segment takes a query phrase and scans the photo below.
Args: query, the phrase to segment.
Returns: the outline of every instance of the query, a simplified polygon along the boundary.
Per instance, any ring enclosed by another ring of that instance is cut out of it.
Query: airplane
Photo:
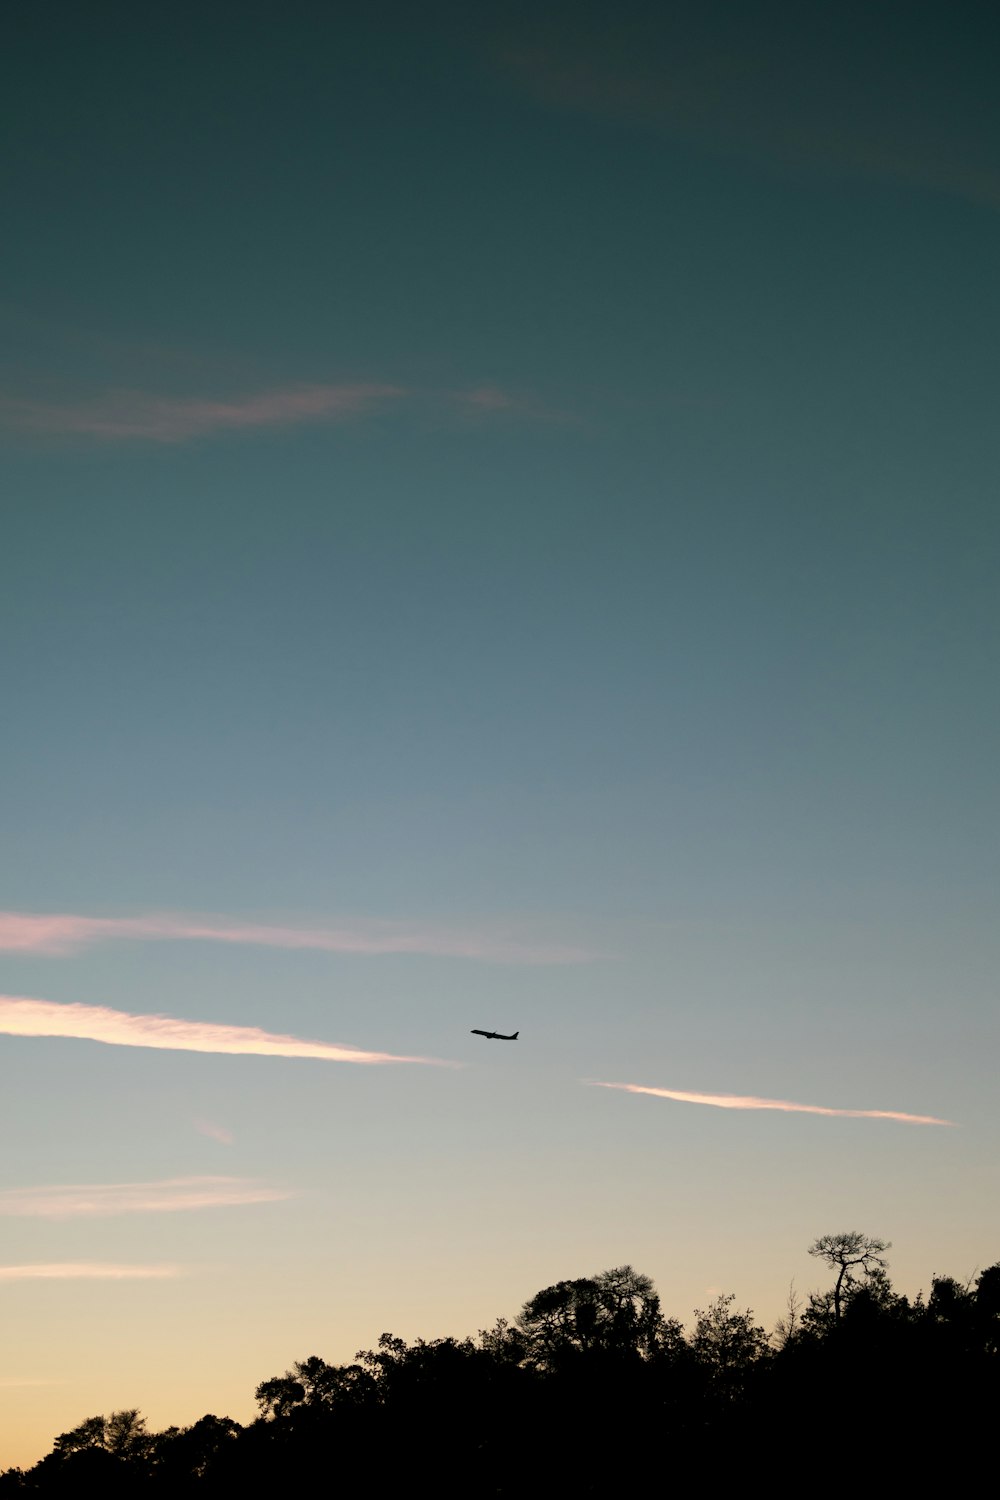
[[[517,1030],[513,1034],[507,1035],[493,1031],[476,1029],[472,1029],[470,1034],[478,1035],[487,1039],[510,1040],[517,1040],[519,1035]]]

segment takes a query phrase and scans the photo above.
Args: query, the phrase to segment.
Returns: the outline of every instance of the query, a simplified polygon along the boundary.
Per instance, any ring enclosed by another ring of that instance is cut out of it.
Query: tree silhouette
[[[810,1251],[836,1271],[833,1287],[815,1295],[801,1320],[795,1293],[772,1341],[729,1292],[698,1311],[687,1338],[677,1320],[664,1318],[652,1280],[626,1265],[545,1287],[526,1303],[515,1323],[500,1320],[477,1338],[406,1341],[387,1333],[349,1364],[335,1366],[314,1355],[256,1387],[260,1416],[245,1427],[215,1415],[152,1435],[134,1408],[90,1418],[56,1438],[51,1452],[29,1471],[0,1473],[0,1497],[101,1495],[103,1499],[223,1500],[239,1492],[310,1493],[335,1470],[341,1489],[395,1496],[411,1486],[415,1466],[431,1475],[438,1500],[540,1500],[553,1494],[603,1495],[662,1483],[665,1453],[674,1481],[704,1486],[707,1464],[719,1490],[742,1484],[748,1448],[781,1453],[785,1471],[774,1493],[792,1494],[815,1455],[815,1412],[839,1409],[863,1369],[867,1404],[824,1453],[824,1479],[837,1486],[856,1483],[861,1463],[875,1483],[971,1489],[990,1454],[1000,1387],[1000,1263],[963,1282],[935,1275],[927,1301],[895,1293],[886,1274],[885,1242],[853,1231],[816,1240]],[[897,1440],[916,1408],[925,1414],[918,1445]]]
[[[143,1458],[150,1450],[152,1440],[146,1428],[146,1422],[137,1409],[129,1409],[111,1413],[105,1424],[104,1445],[109,1453],[122,1459],[129,1460]]]
[[[823,1260],[838,1273],[832,1295],[835,1328],[841,1321],[844,1290],[854,1285],[857,1279],[853,1273],[859,1266],[868,1278],[886,1270],[887,1262],[881,1257],[891,1244],[855,1231],[822,1236],[809,1248],[809,1254]]]
[[[539,1368],[557,1367],[573,1357],[598,1351],[623,1358],[648,1359],[680,1339],[680,1325],[663,1318],[652,1280],[624,1265],[591,1277],[560,1282],[539,1292],[525,1304],[517,1320],[517,1328],[526,1342],[528,1356]]]
[[[105,1448],[107,1420],[102,1414],[87,1419],[76,1428],[57,1436],[53,1444],[53,1452],[61,1456],[67,1456],[73,1453],[93,1448]]]
[[[802,1316],[800,1294],[795,1290],[794,1277],[790,1284],[786,1302],[786,1311],[784,1316],[778,1320],[772,1334],[772,1340],[778,1350],[786,1349],[799,1335]]]
[[[734,1311],[735,1293],[720,1294],[706,1310],[695,1309],[696,1325],[691,1341],[692,1351],[716,1391],[730,1400],[743,1392],[756,1366],[770,1354],[770,1346],[764,1328],[755,1324],[751,1310]]]
[[[236,1441],[243,1431],[239,1424],[227,1417],[220,1418],[212,1414],[207,1414],[186,1429],[173,1428],[157,1435],[153,1441],[153,1472],[160,1484],[169,1494],[184,1493],[184,1486],[192,1480],[203,1481],[235,1447]]]

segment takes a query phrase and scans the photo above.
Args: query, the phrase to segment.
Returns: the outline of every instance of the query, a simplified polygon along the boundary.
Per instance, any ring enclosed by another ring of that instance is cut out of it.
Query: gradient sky
[[[88,1414],[139,1405],[155,1428],[213,1412],[249,1418],[254,1385],[313,1353],[338,1363],[388,1330],[406,1337],[472,1334],[553,1281],[631,1261],[681,1319],[725,1289],[773,1325],[792,1279],[803,1294],[824,1280],[806,1248],[817,1235],[854,1227],[890,1240],[895,1284],[913,1294],[936,1272],[966,1276],[1000,1255],[996,1073],[997,888],[1000,127],[991,8],[934,4],[129,5],[14,4],[0,66],[5,135],[0,427],[3,431],[0,1063],[0,1464],[31,1462]],[[470,1027],[521,1030],[515,1046],[480,1041]]]

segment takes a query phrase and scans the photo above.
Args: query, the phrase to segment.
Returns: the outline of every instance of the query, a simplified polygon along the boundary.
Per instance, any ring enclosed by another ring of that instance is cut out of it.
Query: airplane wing
[[[472,1029],[469,1034],[479,1035],[488,1038],[492,1037],[493,1034],[485,1030],[477,1029]]]

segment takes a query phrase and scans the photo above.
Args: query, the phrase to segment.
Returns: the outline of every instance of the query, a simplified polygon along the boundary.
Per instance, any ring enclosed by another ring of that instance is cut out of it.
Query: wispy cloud
[[[930,1116],[911,1114],[895,1111],[836,1108],[759,1097],[724,1094],[686,1092],[626,1083],[588,1081],[593,1086],[655,1096],[685,1103],[707,1105],[724,1109],[747,1110],[766,1110],[841,1117],[883,1119],[912,1124],[953,1126],[955,1122]]]
[[[517,403],[512,395],[497,387],[487,385],[457,393],[457,399],[467,406],[482,412],[499,412],[512,410]]]
[[[0,423],[20,431],[52,435],[82,436],[106,440],[140,440],[174,444],[225,431],[286,427],[311,422],[344,420],[371,413],[390,401],[407,395],[404,389],[388,384],[356,383],[352,384],[308,385],[239,396],[224,400],[207,397],[162,396],[135,390],[115,390],[96,397],[62,403],[0,397]]]
[[[941,112],[931,90],[925,94],[925,109],[915,117],[905,88],[856,48],[802,85],[812,66],[812,45],[800,36],[798,52],[784,38],[769,48],[761,35],[753,47],[717,31],[683,40],[676,34],[640,53],[619,33],[594,34],[582,28],[570,38],[538,39],[507,49],[500,60],[503,69],[543,106],[619,121],[701,146],[716,153],[747,158],[781,169],[887,180],[970,200],[995,209],[1000,207],[1000,169],[989,141],[970,114],[963,122],[953,109]]]
[[[97,1280],[126,1280],[165,1279],[174,1278],[182,1273],[177,1265],[130,1265],[83,1262],[54,1263],[0,1266],[0,1281],[14,1281],[35,1279],[54,1280],[86,1279]]]
[[[232,1131],[225,1127],[208,1120],[198,1119],[193,1122],[196,1130],[200,1133],[226,1146],[233,1145],[234,1135]]]
[[[271,1033],[255,1027],[226,1025],[178,1019],[161,1015],[135,1015],[104,1007],[0,995],[0,1034],[28,1037],[51,1037],[85,1039],[113,1045],[224,1054],[243,1054],[292,1058],[309,1058],[358,1064],[417,1063],[444,1066],[458,1066],[438,1059],[396,1055]]]
[[[499,414],[535,421],[567,421],[565,414],[551,411],[532,397],[485,384],[457,390],[411,389],[390,383],[356,382],[332,384],[307,384],[224,397],[165,395],[126,387],[62,400],[0,394],[0,428],[29,435],[77,438],[113,443],[141,442],[176,445],[221,434],[355,420],[373,416],[391,407],[417,411],[427,408],[490,417]]]
[[[554,964],[584,962],[596,956],[584,949],[568,945],[534,941],[510,931],[492,930],[458,931],[413,923],[361,922],[325,927],[301,927],[166,914],[116,918],[99,918],[73,914],[43,914],[0,912],[0,950],[53,955],[72,953],[97,943],[115,940],[193,940],[361,955],[404,954],[468,958],[497,962]]]
[[[197,1176],[152,1182],[90,1185],[82,1184],[12,1189],[0,1192],[0,1216],[57,1218],[117,1216],[125,1214],[174,1212],[281,1201],[292,1197],[291,1191],[247,1179],[219,1176]]]
[[[454,392],[453,399],[459,410],[469,417],[490,418],[500,416],[521,418],[533,422],[566,424],[576,420],[569,412],[553,409],[530,393],[510,391],[492,384],[484,384]]]

